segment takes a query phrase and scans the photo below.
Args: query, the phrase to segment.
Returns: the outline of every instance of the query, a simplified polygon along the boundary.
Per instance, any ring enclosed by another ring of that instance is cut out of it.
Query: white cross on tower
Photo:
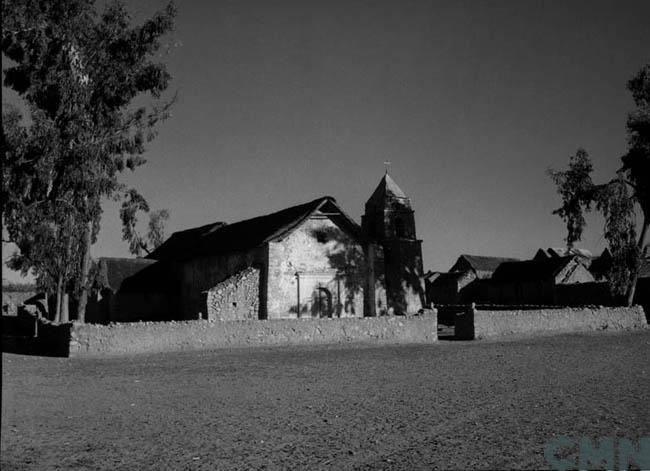
[[[383,162],[385,166],[385,173],[388,174],[389,168],[391,164],[391,161],[385,161]]]

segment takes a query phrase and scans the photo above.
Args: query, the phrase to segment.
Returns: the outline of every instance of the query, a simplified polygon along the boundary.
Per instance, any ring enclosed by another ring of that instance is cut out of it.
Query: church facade
[[[421,248],[421,241],[416,238],[414,214],[409,199],[386,173],[366,204],[362,224],[358,224],[343,211],[334,198],[326,196],[267,215],[231,224],[219,222],[175,233],[163,244],[148,256],[160,272],[166,273],[167,313],[147,313],[146,318],[176,319],[180,320],[203,319],[223,320],[322,317],[356,317],[397,314],[414,314],[424,306],[424,293]],[[137,321],[141,314],[130,313],[125,316]]]

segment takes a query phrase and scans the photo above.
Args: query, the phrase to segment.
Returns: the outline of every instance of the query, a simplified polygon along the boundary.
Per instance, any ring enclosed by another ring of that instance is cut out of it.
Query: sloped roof
[[[406,195],[390,176],[387,172],[380,181],[378,185],[365,205],[366,209],[371,208],[381,208],[386,206],[387,202],[396,201],[402,205],[410,208],[410,200]]]
[[[587,258],[593,258],[593,254],[587,249],[571,248],[571,249],[563,247],[559,248],[548,248],[546,252],[548,256],[557,258],[560,257],[564,257],[568,256],[575,255]]]
[[[201,255],[222,253],[247,250],[284,236],[291,232],[317,211],[321,210],[329,215],[344,230],[355,239],[360,239],[361,233],[359,226],[341,210],[333,197],[325,196],[303,204],[291,207],[271,214],[250,219],[231,224],[215,223],[179,233],[174,233],[171,238],[146,257],[159,260],[180,259],[186,259]]]
[[[432,285],[436,285],[457,282],[461,279],[467,275],[467,272],[443,272],[445,273],[440,273],[438,277],[437,277],[432,281]]]
[[[117,258],[105,257],[98,260],[98,266],[97,281],[100,286],[104,288],[108,288],[115,292],[121,289],[126,280],[156,263],[156,261],[142,258]]]
[[[511,262],[504,262],[496,269],[492,276],[492,280],[517,282],[522,281],[539,281],[548,280],[554,278],[566,265],[574,260],[574,255],[568,257],[564,257]]]
[[[514,262],[520,260],[513,258],[484,256],[482,256],[465,254],[461,254],[454,265],[456,265],[462,258],[476,271],[481,271],[494,272],[503,262]]]
[[[188,248],[196,246],[202,238],[226,226],[226,222],[216,222],[198,227],[176,232],[171,235],[167,240],[147,256],[147,258],[160,260],[174,258],[179,253],[186,251]]]

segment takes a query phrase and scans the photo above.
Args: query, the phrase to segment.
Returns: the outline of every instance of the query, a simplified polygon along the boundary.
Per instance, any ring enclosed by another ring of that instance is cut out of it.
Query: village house
[[[485,279],[490,278],[496,269],[504,262],[517,261],[519,259],[500,257],[484,256],[461,254],[457,260],[449,270],[449,272],[465,272],[472,271],[477,279]]]
[[[489,279],[497,268],[504,262],[509,261],[518,261],[517,259],[511,258],[484,256],[461,254],[448,272],[428,272],[425,276],[425,287],[427,298],[429,304],[458,304],[463,302],[462,291],[476,280]]]
[[[594,278],[588,270],[580,256],[569,256],[513,262],[505,262],[497,268],[488,282],[476,285],[471,294],[476,301],[480,303],[487,302],[497,304],[519,304],[558,305],[557,286],[594,282]]]
[[[466,255],[460,256],[448,273],[435,274],[431,272],[425,277],[428,301],[433,304],[458,304],[474,302],[481,304],[521,305],[526,304],[549,305],[556,304],[564,297],[575,298],[576,290],[561,287],[594,283],[594,278],[588,269],[591,260],[585,252],[571,253],[567,255],[560,249],[550,249],[546,251],[540,249],[532,260]],[[588,291],[580,290],[580,296]]]
[[[86,313],[86,322],[95,323],[153,321],[172,320],[173,314],[169,307],[172,287],[168,271],[164,265],[145,258],[123,258],[103,257],[96,261],[93,268],[94,278],[93,290],[89,298]]]
[[[461,290],[478,278],[473,270],[466,271],[446,272],[428,272],[425,276],[425,287],[427,298],[431,303],[440,304],[459,304],[461,300],[460,296]]]

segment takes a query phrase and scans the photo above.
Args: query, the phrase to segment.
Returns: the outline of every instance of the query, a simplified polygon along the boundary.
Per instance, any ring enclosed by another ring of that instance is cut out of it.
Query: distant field
[[[577,334],[499,342],[445,342],[430,346],[382,346],[285,348],[176,353],[105,359],[66,359],[3,355],[1,469],[205,469],[355,469],[548,468],[543,455],[544,445],[556,435],[597,438],[608,436],[634,439],[650,434],[650,331],[627,333]]]

